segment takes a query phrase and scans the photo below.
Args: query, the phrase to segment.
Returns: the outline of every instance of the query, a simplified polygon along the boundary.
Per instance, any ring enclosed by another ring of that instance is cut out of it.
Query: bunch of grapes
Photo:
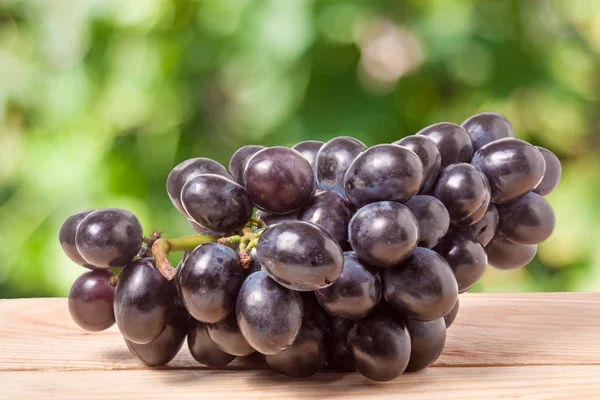
[[[174,205],[198,234],[181,238],[161,239],[159,231],[146,238],[134,214],[117,208],[80,212],[68,218],[60,232],[60,241],[66,254],[76,263],[90,269],[74,282],[69,298],[69,311],[77,324],[88,331],[101,331],[116,323],[130,351],[147,365],[157,366],[171,362],[186,340],[191,353],[198,362],[219,369],[236,358],[259,352],[273,369],[294,378],[310,377],[326,365],[342,371],[356,371],[373,380],[390,381],[406,371],[420,371],[435,362],[444,348],[447,330],[459,310],[458,294],[468,291],[481,277],[487,265],[506,270],[523,267],[533,259],[539,243],[551,236],[556,220],[552,209],[544,198],[557,187],[561,174],[561,163],[552,152],[515,138],[512,123],[497,113],[480,113],[461,124],[437,123],[392,144],[381,144],[369,148],[351,137],[337,137],[325,143],[310,140],[290,147],[243,146],[233,155],[228,169],[208,158],[193,158],[174,167],[167,180],[167,191]],[[186,251],[181,265],[174,269],[167,256],[172,251]]]

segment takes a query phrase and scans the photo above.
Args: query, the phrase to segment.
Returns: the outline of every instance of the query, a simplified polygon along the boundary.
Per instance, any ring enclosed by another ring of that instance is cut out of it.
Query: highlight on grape
[[[149,366],[166,365],[177,355],[187,338],[188,349],[198,363],[221,369],[237,358],[259,352],[271,368],[293,378],[309,378],[325,366],[343,372],[356,371],[375,381],[391,381],[403,373],[422,370],[434,363],[443,351],[447,331],[459,311],[459,294],[467,291],[480,279],[488,265],[504,270],[524,267],[535,257],[537,245],[550,237],[555,227],[554,211],[544,198],[558,186],[561,176],[560,160],[550,151],[515,138],[512,124],[500,114],[487,112],[470,117],[460,125],[446,122],[435,124],[397,142],[369,147],[352,137],[337,137],[326,143],[308,140],[291,147],[242,146],[232,157],[228,169],[211,159],[201,157],[187,160],[173,168],[166,182],[168,197],[197,234],[179,238],[162,238],[158,229],[145,236],[137,216],[126,210],[110,208],[77,212],[65,220],[58,237],[68,258],[87,269],[73,284],[67,304],[72,318],[81,328],[97,333],[116,324],[132,354]],[[168,261],[169,252],[186,252],[177,268]]]

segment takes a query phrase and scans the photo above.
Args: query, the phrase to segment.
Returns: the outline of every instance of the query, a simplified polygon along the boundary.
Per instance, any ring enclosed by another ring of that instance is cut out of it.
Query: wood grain
[[[298,399],[364,399],[371,398],[395,400],[406,399],[466,400],[471,399],[598,399],[600,394],[600,366],[535,366],[531,367],[514,367],[432,368],[419,373],[403,375],[392,382],[376,383],[356,374],[321,373],[308,380],[292,380],[270,371],[250,371],[148,370],[102,371],[3,372],[0,376],[4,393],[0,392],[0,399],[72,399],[76,400],[147,399],[275,399],[279,400]]]
[[[239,360],[226,370],[216,371],[204,367],[193,360],[185,347],[170,365],[162,369],[150,369],[131,356],[115,327],[104,332],[91,334],[76,327],[69,317],[65,299],[0,300],[0,398],[104,398],[257,398],[310,398],[317,397],[366,398],[377,395],[404,396],[418,395],[422,398],[456,399],[485,398],[600,398],[600,293],[549,294],[469,294],[461,296],[461,309],[455,324],[449,329],[446,349],[434,367],[422,373],[405,375],[391,383],[379,384],[367,381],[356,374],[339,374],[326,371],[307,381],[294,381],[269,371],[260,369],[265,367],[254,360]]]

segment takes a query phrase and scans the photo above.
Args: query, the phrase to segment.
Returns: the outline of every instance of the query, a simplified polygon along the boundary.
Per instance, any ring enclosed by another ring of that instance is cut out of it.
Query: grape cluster
[[[150,238],[144,237],[140,223],[132,213],[118,209],[87,210],[67,218],[60,232],[60,242],[68,258],[90,270],[76,280],[69,295],[69,310],[76,324],[89,331],[100,331],[116,323],[130,351],[148,366],[164,365],[174,358],[186,339],[191,354],[200,363],[220,369],[236,358],[259,352],[271,368],[293,378],[306,378],[326,365],[342,371],[356,371],[373,380],[388,381],[406,372],[423,370],[437,360],[444,347],[447,330],[459,311],[458,295],[468,290],[479,280],[488,265],[501,269],[521,268],[535,257],[537,245],[548,238],[555,227],[555,213],[544,198],[556,188],[561,176],[561,163],[552,152],[515,138],[513,127],[507,119],[497,113],[480,113],[459,124],[437,123],[392,144],[381,144],[369,148],[352,137],[337,137],[326,143],[308,140],[291,148],[281,147],[243,146],[232,157],[228,169],[205,157],[183,161],[167,176],[167,192],[175,207],[189,222],[198,235],[165,240],[156,230]],[[186,251],[181,265],[174,269],[167,257],[170,251]]]

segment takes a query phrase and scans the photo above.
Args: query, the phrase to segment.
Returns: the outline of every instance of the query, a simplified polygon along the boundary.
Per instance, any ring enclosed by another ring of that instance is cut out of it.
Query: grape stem
[[[154,242],[152,246],[152,254],[156,260],[156,264],[161,274],[168,280],[172,280],[176,274],[176,270],[171,263],[168,258],[169,253],[173,251],[192,251],[201,244],[210,243],[216,243],[219,239],[219,237],[202,235],[194,235],[180,238],[159,239]]]
[[[261,229],[266,228],[267,225],[266,224],[262,219],[255,217],[251,217],[249,221],[249,224],[255,225],[257,228]]]

